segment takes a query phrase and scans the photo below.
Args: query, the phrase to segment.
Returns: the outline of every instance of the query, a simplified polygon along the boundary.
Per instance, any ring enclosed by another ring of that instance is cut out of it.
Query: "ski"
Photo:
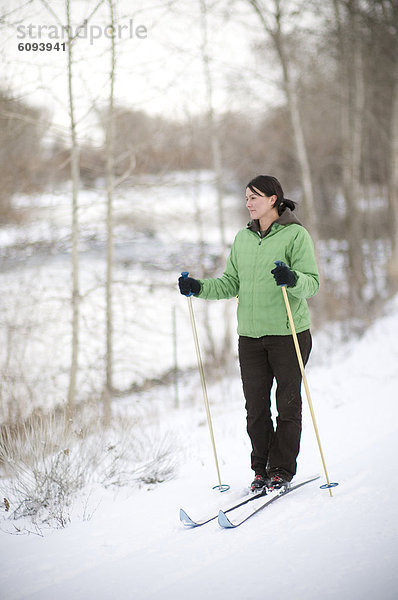
[[[185,527],[190,528],[199,527],[215,520],[218,518],[218,514],[209,517],[202,520],[195,521],[187,514],[185,510],[181,508],[180,511],[180,519]],[[225,514],[241,507],[247,504],[252,501],[266,496],[267,492],[268,491],[264,490],[257,493],[251,492],[245,496],[237,503],[224,510],[223,513]]]
[[[313,477],[287,488],[283,488],[268,493],[267,495],[263,494],[266,498],[264,502],[262,502],[260,506],[256,506],[256,508],[237,521],[232,521],[227,517],[226,513],[231,511],[219,511],[218,520],[219,525],[223,528],[235,528],[243,524],[250,518],[266,507],[268,506],[278,499],[287,494],[296,490],[305,485],[318,479],[319,479],[320,475]],[[234,507],[238,509],[238,506]]]

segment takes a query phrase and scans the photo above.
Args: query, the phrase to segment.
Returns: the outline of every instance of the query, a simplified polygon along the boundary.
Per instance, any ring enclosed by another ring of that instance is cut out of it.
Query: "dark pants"
[[[247,420],[247,430],[252,443],[251,466],[256,473],[271,475],[277,473],[284,475],[288,481],[295,475],[297,466],[296,461],[300,446],[301,428],[301,374],[292,336],[266,336],[259,338],[239,337],[239,356],[244,395],[246,400]],[[307,363],[311,351],[312,343],[310,330],[297,334],[304,364]],[[276,403],[278,413],[276,431],[274,429],[271,414],[270,394],[274,378],[277,384],[276,395]]]

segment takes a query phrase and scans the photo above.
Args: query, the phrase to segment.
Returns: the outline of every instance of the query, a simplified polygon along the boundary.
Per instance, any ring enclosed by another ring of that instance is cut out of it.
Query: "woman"
[[[237,233],[222,277],[205,279],[179,278],[180,292],[185,295],[193,294],[202,299],[224,299],[238,296],[239,360],[247,413],[247,430],[252,443],[251,465],[256,477],[251,485],[252,491],[266,487],[271,489],[287,486],[296,472],[301,433],[301,375],[282,293],[278,286],[286,285],[304,364],[308,361],[311,348],[310,317],[306,299],[316,294],[319,287],[319,276],[311,237],[294,214],[295,203],[284,197],[281,185],[274,176],[261,175],[249,182],[246,188],[246,203],[251,219],[248,225]],[[270,391],[275,378],[277,384],[276,399],[278,413],[275,432],[271,415]],[[275,268],[276,260],[284,262]]]

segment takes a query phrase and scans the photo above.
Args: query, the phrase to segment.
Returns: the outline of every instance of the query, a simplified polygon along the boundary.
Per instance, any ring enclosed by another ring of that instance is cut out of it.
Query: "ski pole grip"
[[[277,266],[286,266],[284,262],[280,260],[276,260],[275,262],[274,260],[274,264]],[[278,287],[286,287],[286,284],[282,284]]]
[[[183,272],[181,272],[181,276],[185,279],[188,277],[189,273],[190,272],[185,271]],[[193,292],[188,293],[190,294],[186,294],[187,297],[189,297],[193,295]]]

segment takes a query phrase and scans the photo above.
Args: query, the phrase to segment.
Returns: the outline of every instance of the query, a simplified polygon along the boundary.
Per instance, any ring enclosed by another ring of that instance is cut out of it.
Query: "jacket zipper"
[[[253,232],[254,234],[259,236],[260,238],[258,244],[260,247],[264,238],[262,238],[260,233]],[[286,326],[287,330],[290,330],[290,323],[288,317],[286,320]],[[254,314],[252,314],[252,319],[253,329],[254,327]],[[254,306],[253,309],[254,311]],[[254,291],[254,288],[253,289]]]
[[[253,332],[255,330],[254,319],[254,314],[255,310],[254,309],[254,302],[252,305],[252,316],[251,314],[252,322],[252,328]],[[260,233],[252,232],[254,235],[258,235],[260,238],[257,246],[261,246],[262,240]],[[253,299],[255,296],[255,290],[257,279],[257,278],[254,279],[253,288]],[[257,253],[255,260],[255,270],[254,270],[256,273],[258,261],[258,255]]]
[[[258,245],[261,245],[263,238],[262,238],[260,233],[258,232],[251,232],[253,233],[259,237],[259,240]]]

